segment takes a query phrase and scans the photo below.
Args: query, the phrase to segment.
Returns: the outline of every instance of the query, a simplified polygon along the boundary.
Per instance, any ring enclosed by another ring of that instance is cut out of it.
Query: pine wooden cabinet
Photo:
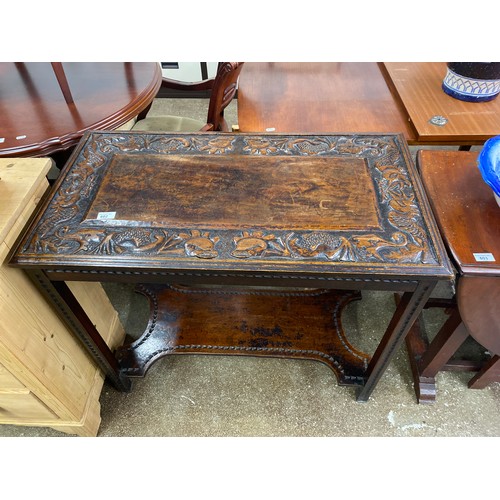
[[[0,424],[7,424],[50,427],[66,433],[84,436],[96,436],[100,423],[100,410],[99,399],[104,381],[104,376],[77,340],[24,272],[10,267],[5,262],[13,244],[48,187],[46,176],[52,161],[46,158],[15,159],[0,159],[0,316],[2,320],[0,324]],[[70,282],[69,286],[112,350],[123,342],[124,331],[116,313],[100,283]]]

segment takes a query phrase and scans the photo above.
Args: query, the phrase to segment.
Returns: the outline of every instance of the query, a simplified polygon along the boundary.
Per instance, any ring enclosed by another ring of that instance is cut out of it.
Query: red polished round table
[[[62,63],[38,62],[15,63],[3,61],[0,65],[0,157],[45,156],[74,147],[87,129],[112,130],[118,128],[148,107],[158,92],[162,76],[159,64],[152,62],[66,62]]]

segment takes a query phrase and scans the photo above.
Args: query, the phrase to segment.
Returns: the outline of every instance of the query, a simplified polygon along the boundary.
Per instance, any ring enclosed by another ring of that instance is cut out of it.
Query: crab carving
[[[273,234],[264,235],[262,232],[258,231],[251,233],[247,231],[243,231],[241,237],[234,238],[235,249],[231,253],[232,256],[238,258],[247,258],[260,256],[266,253],[273,255],[285,255],[289,253],[287,249],[283,245],[279,239]]]
[[[187,256],[191,257],[195,257],[203,259],[212,259],[217,257],[218,253],[214,245],[219,241],[219,237],[210,238],[209,232],[201,232],[197,230],[192,230],[191,234],[181,233],[178,236],[184,239],[184,249]]]

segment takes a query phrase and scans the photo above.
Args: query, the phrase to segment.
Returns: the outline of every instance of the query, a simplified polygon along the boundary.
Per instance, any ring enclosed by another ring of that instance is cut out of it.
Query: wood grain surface
[[[417,132],[417,142],[421,143],[456,144],[466,145],[483,144],[485,140],[500,133],[500,98],[487,102],[467,102],[456,99],[444,93],[441,87],[442,81],[446,74],[446,63],[442,62],[423,63],[419,62],[384,63],[385,68],[394,87],[402,102],[411,121]],[[448,121],[442,126],[432,124],[429,120],[435,116],[442,116]]]
[[[330,133],[401,133],[409,143],[415,142],[416,136],[399,101],[393,97],[377,63],[372,62],[302,63],[256,63],[246,63],[240,75],[238,95],[238,119],[239,129],[243,132]]]
[[[374,186],[366,160],[353,158],[251,156],[235,160],[228,156],[148,155],[143,163],[133,156],[117,155],[113,160],[86,216],[86,220],[97,219],[99,213],[113,211],[116,220],[126,224],[130,221],[175,227],[210,228],[246,228],[265,227],[269,229],[283,228],[307,230],[356,229],[380,229],[379,212]]]
[[[500,208],[495,201],[492,189],[484,182],[477,166],[477,152],[420,150],[417,155],[417,162],[420,169],[422,180],[443,238],[458,267],[463,273],[500,276]],[[495,261],[477,261],[474,254],[492,254]]]
[[[68,103],[50,62],[38,62],[24,63],[2,62],[0,66],[0,112],[2,125],[0,133],[0,156],[43,156],[75,146],[86,130],[95,129],[114,130],[136,116],[152,102],[161,84],[161,71],[158,63],[146,62],[125,63],[101,62],[66,62],[61,64],[73,99]]]

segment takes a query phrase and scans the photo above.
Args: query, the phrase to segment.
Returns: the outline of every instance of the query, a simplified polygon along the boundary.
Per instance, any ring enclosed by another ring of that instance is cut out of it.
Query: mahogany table
[[[495,380],[500,380],[500,315],[498,306],[500,298],[500,208],[495,201],[492,190],[483,180],[476,164],[478,152],[438,151],[418,151],[417,159],[423,183],[445,244],[457,272],[456,294],[452,301],[450,317],[430,343],[423,324],[416,323],[407,338],[407,344],[414,377],[415,389],[418,401],[425,403],[434,402],[436,397],[436,376],[440,370],[479,371],[469,382],[469,387],[480,388]],[[492,354],[490,359],[476,361],[455,356],[456,352],[469,335]]]
[[[165,355],[188,353],[226,354],[307,358],[322,361],[334,371],[340,384],[358,388],[357,401],[366,401],[438,281],[454,276],[402,135],[260,135],[209,133],[178,134],[87,132],[54,187],[51,195],[19,244],[11,262],[29,272],[118,388],[128,389],[131,377],[145,375],[151,364]],[[125,281],[139,284],[139,290],[149,298],[151,312],[149,323],[142,337],[112,353],[107,348],[70,293],[63,280]],[[359,289],[395,290],[405,292],[373,356],[352,347],[342,329],[341,312],[347,302],[359,298]]]
[[[443,144],[452,145],[482,145],[487,139],[499,134],[500,128],[500,98],[487,102],[465,102],[454,98],[444,93],[440,86],[446,71],[446,64],[437,62],[429,63],[413,63],[384,63],[383,68],[388,76],[387,80],[401,100],[416,132],[416,143],[435,145]]]
[[[27,62],[23,63],[3,62],[0,66],[0,157],[45,156],[74,147],[87,129],[113,130],[136,116],[150,104],[156,95],[161,83],[161,70],[158,63],[142,62],[127,63],[117,62],[67,62],[53,66],[48,62]]]
[[[401,133],[410,145],[437,145],[441,144],[465,146],[484,143],[487,138],[497,135],[500,128],[500,99],[485,103],[465,103],[449,96],[441,90],[441,82],[446,73],[446,63],[377,63],[373,62],[303,63],[246,63],[240,75],[238,93],[238,123],[240,131],[247,133],[273,131],[285,133]],[[446,123],[442,123],[440,117],[444,117]],[[428,123],[434,118],[437,123]]]

